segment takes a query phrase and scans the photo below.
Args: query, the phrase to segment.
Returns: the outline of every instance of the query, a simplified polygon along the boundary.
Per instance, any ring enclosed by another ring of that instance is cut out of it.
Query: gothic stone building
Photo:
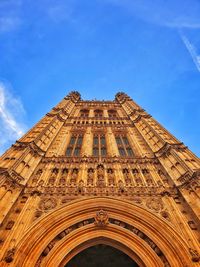
[[[25,267],[34,267],[38,266],[47,267],[65,266],[74,267],[106,266],[175,267],[195,267],[200,266],[200,161],[184,144],[179,141],[139,106],[128,96],[124,93],[118,93],[113,101],[83,101],[78,92],[72,92],[47,114],[29,131],[9,149],[2,156],[0,162],[0,266]]]

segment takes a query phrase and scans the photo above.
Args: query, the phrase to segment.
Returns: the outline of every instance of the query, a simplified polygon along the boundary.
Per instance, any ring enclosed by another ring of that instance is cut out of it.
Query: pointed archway
[[[127,201],[105,197],[94,197],[75,201],[55,210],[51,213],[42,218],[31,227],[24,236],[16,248],[14,260],[11,266],[19,266],[23,267],[34,266],[46,266],[44,267],[55,266],[64,267],[76,255],[88,248],[100,244],[108,245],[121,251],[127,255],[141,267],[148,266],[160,267],[167,266],[190,266],[191,261],[187,245],[181,237],[170,224],[144,208]]]
[[[117,249],[111,246],[102,244],[98,244],[98,245],[93,246],[86,249],[81,252],[71,259],[65,266],[66,267],[72,267],[76,266],[83,267],[87,266],[88,267],[101,267],[105,266],[110,267],[139,267],[139,265],[131,259],[128,255]]]

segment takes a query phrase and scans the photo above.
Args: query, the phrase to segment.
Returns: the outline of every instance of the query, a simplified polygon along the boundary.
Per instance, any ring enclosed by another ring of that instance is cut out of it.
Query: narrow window
[[[93,156],[104,156],[102,157],[106,156],[106,140],[104,135],[100,134],[95,134],[94,138],[93,139]]]
[[[119,152],[120,156],[125,157],[130,157],[134,156],[134,154],[132,148],[131,148],[127,137],[125,136],[123,136],[119,135],[115,137]]]
[[[68,147],[70,148],[67,148],[66,156],[71,156],[72,150],[72,148]]]
[[[81,135],[73,135],[70,140],[69,145],[66,151],[66,156],[70,157],[71,156],[80,156],[81,146],[82,146],[83,136]]]

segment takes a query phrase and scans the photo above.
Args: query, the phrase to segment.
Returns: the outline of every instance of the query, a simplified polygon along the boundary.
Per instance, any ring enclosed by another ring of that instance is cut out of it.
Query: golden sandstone
[[[29,131],[9,149],[2,156],[0,160],[0,266],[25,267],[46,266],[44,267],[66,266],[73,257],[90,247],[102,244],[113,247],[127,254],[138,266],[157,267],[195,267],[200,266],[200,161],[187,147],[173,136],[129,97],[124,93],[118,93],[113,101],[88,101],[82,100],[78,92],[71,92]]]

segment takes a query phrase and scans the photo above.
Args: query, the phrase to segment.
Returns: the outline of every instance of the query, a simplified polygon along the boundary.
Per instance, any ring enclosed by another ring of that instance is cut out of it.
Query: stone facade
[[[185,266],[200,266],[200,161],[184,144],[179,141],[156,121],[130,98],[124,93],[118,93],[113,101],[83,101],[78,92],[71,92],[29,131],[9,149],[2,156],[0,160],[0,266],[65,266],[70,259],[81,251],[91,246],[103,244],[112,246],[124,252],[140,266]]]

